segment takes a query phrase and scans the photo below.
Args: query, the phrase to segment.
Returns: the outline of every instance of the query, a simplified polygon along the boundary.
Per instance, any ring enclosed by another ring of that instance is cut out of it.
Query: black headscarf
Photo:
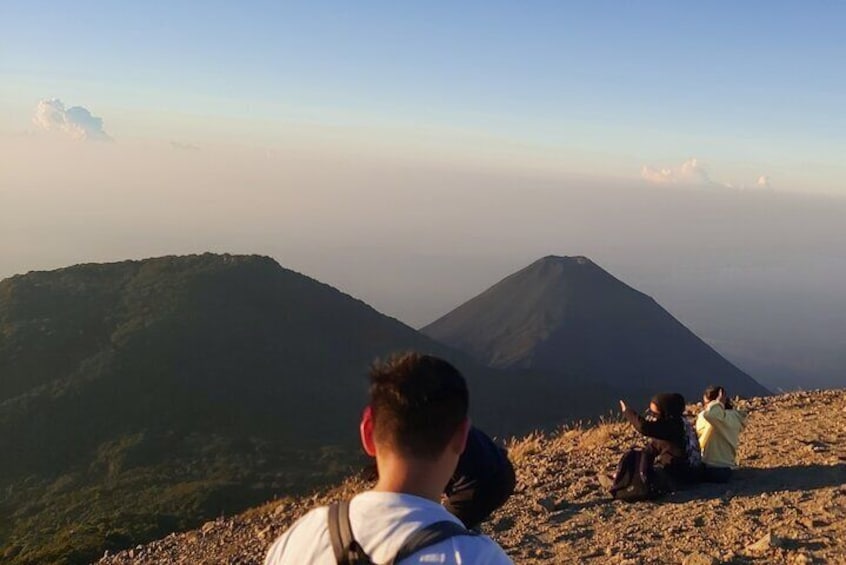
[[[680,393],[659,393],[652,398],[651,403],[655,404],[660,413],[657,417],[657,421],[662,422],[667,428],[674,430],[670,433],[676,438],[673,441],[678,447],[686,449],[687,443],[687,431],[685,426],[684,413],[686,406],[685,398]]]
[[[683,417],[686,404],[683,396],[678,393],[659,393],[652,398],[651,402],[657,406],[660,412],[660,419],[680,419]]]

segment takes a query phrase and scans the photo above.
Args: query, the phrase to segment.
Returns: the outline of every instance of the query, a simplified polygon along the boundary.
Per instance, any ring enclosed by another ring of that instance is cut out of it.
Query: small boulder
[[[746,550],[750,552],[757,553],[765,552],[772,548],[782,547],[784,541],[769,532],[753,543],[747,546]]]
[[[696,552],[688,555],[682,560],[682,565],[718,565],[719,561],[715,558],[709,555],[700,552]]]

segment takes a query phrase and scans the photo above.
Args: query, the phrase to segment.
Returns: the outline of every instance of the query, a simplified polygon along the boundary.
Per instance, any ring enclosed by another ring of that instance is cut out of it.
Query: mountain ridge
[[[693,398],[710,383],[720,382],[743,395],[765,394],[769,391],[722,357],[650,297],[616,278],[584,256],[564,257],[549,255],[508,276],[422,329],[422,333],[470,355],[479,362],[500,369],[533,369],[581,375],[623,388],[650,390],[670,388]]]

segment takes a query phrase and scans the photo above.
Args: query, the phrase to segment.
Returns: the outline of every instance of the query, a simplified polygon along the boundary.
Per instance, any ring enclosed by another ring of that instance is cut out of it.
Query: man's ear
[[[456,433],[451,444],[452,449],[459,455],[463,453],[465,449],[469,432],[471,427],[471,423],[469,418],[465,418]]]
[[[363,449],[370,457],[375,457],[376,451],[374,437],[374,425],[371,406],[367,406],[363,412],[360,424],[360,437]]]

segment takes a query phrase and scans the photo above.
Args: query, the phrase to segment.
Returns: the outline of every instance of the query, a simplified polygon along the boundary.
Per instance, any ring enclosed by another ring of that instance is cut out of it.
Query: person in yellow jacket
[[[696,422],[696,429],[702,451],[702,459],[704,466],[704,480],[710,482],[727,482],[731,477],[733,470],[737,468],[737,450],[740,432],[745,428],[746,413],[735,409],[730,401],[724,388],[720,386],[712,386],[706,389],[703,399],[704,409],[698,416]]]

